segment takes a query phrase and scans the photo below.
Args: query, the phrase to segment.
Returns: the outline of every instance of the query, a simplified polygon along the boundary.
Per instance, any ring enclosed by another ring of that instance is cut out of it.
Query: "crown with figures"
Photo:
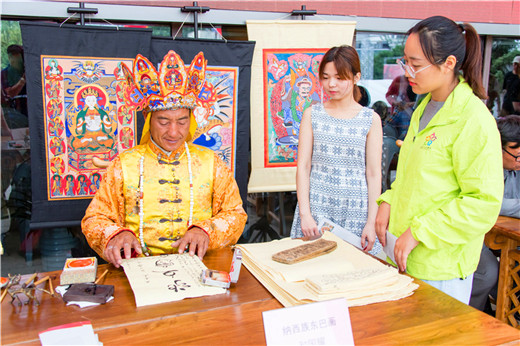
[[[94,96],[98,97],[99,95],[98,91],[94,89],[89,87],[90,88],[86,88],[82,93],[82,97],[85,98],[88,96]]]
[[[198,53],[187,69],[179,55],[171,49],[163,58],[158,71],[147,58],[139,54],[137,55],[133,65],[133,73],[123,64],[122,69],[129,85],[134,87],[132,92],[125,95],[129,102],[148,112],[183,108],[192,109],[199,107],[210,108],[216,98],[213,86],[205,79],[206,67],[207,63],[202,52]]]

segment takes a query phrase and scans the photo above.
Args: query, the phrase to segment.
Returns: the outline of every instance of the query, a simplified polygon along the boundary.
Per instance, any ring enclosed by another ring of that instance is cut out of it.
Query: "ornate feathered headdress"
[[[163,58],[158,71],[147,58],[139,54],[137,55],[133,65],[133,72],[122,62],[121,67],[122,77],[126,79],[127,88],[122,92],[125,103],[136,110],[143,110],[146,120],[141,140],[141,144],[149,140],[150,113],[154,111],[184,108],[192,110],[197,107],[210,108],[216,99],[214,88],[205,78],[205,74],[207,62],[202,52],[197,54],[187,69],[183,61],[176,52],[170,50]],[[191,111],[190,138],[195,132],[197,124]]]

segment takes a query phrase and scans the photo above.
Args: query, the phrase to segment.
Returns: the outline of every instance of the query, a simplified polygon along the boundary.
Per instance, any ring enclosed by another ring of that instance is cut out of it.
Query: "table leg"
[[[506,293],[512,288],[511,268],[510,263],[511,260],[510,255],[510,250],[516,249],[517,242],[511,239],[499,234],[492,229],[491,231],[486,234],[485,243],[490,249],[501,251],[499,275],[497,295],[496,318],[508,324],[506,313],[510,301]]]
[[[497,295],[497,299],[496,318],[506,323],[507,323],[506,312],[507,304],[508,300],[507,296],[507,292],[511,289],[512,283],[510,279],[510,261],[509,250],[511,250],[515,242],[514,241],[507,239],[503,245],[501,250],[500,265],[498,288]]]
[[[280,223],[281,227],[280,230],[281,236],[284,237],[286,236],[286,232],[285,213],[284,198],[284,194],[283,192],[279,192],[279,205]]]

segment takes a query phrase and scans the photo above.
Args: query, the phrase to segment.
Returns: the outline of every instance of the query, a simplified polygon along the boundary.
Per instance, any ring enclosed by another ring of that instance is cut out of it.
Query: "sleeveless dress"
[[[372,110],[365,107],[352,119],[341,119],[330,116],[321,103],[312,105],[311,114],[312,129],[314,138],[310,178],[310,200],[311,214],[318,225],[322,218],[326,218],[360,237],[366,223],[368,212],[368,192],[366,178],[366,162],[365,158],[366,138],[372,123]],[[299,206],[297,204],[291,232],[291,238],[303,237],[299,213]],[[370,253],[375,254],[383,249],[376,237],[376,242]]]

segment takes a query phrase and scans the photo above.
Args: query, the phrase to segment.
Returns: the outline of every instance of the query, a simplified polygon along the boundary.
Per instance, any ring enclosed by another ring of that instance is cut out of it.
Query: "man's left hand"
[[[186,232],[182,238],[173,243],[172,242],[172,247],[178,247],[178,253],[180,254],[184,252],[185,250],[189,250],[190,257],[196,253],[198,257],[202,260],[208,248],[209,244],[209,237],[205,231],[198,227],[192,227]]]

